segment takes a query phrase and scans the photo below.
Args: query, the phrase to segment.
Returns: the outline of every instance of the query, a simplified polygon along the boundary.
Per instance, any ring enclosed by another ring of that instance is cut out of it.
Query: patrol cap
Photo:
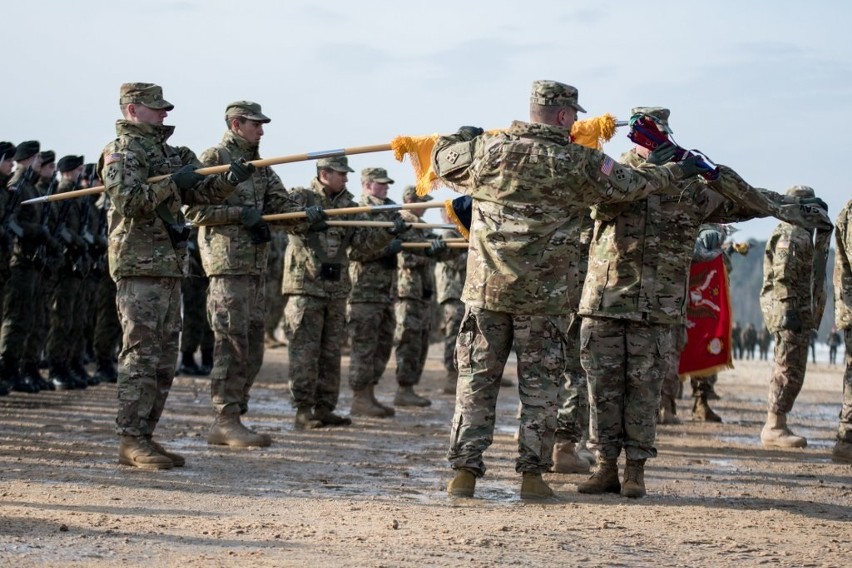
[[[586,111],[578,102],[578,91],[575,87],[555,81],[549,80],[537,80],[532,83],[531,98],[531,102],[543,106],[569,106],[575,108],[577,111],[585,113]]]
[[[786,195],[790,196],[805,197],[815,197],[815,193],[814,189],[808,186],[800,185],[795,185],[786,190]]]
[[[272,120],[261,112],[261,105],[250,101],[241,100],[229,103],[226,108],[226,117],[241,117],[263,123],[268,123]]]
[[[141,104],[149,108],[158,110],[162,109],[170,111],[175,107],[163,98],[162,88],[152,83],[136,82],[122,84],[120,88],[120,104]]]
[[[21,161],[30,158],[39,152],[40,148],[40,143],[37,141],[23,141],[16,147],[13,159],[15,161]]]
[[[63,157],[58,161],[57,166],[58,170],[62,173],[70,172],[74,170],[83,165],[84,161],[84,156],[67,155]]]
[[[373,181],[380,183],[393,184],[394,180],[389,177],[386,169],[382,168],[375,167],[371,168],[364,168],[361,173],[361,178],[362,182]]]
[[[664,128],[667,133],[673,133],[668,123],[668,119],[670,115],[670,110],[663,107],[634,107],[631,111],[631,116],[644,115],[652,117],[658,124]]]
[[[403,192],[403,203],[424,202],[433,200],[433,197],[427,194],[427,195],[420,196],[417,194],[417,190],[415,186],[407,186]]]
[[[42,165],[46,165],[54,162],[56,158],[55,152],[51,150],[48,150],[40,152],[40,156],[42,160]]]
[[[11,159],[15,155],[16,146],[10,142],[6,141],[2,141],[0,144],[0,160],[4,160],[3,161]]]
[[[345,156],[333,156],[335,157],[322,158],[317,161],[317,169],[330,169],[338,172],[345,173],[355,172],[348,166],[348,158]]]

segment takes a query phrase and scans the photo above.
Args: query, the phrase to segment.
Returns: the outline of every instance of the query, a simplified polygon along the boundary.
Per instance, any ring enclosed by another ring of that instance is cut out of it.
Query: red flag
[[[688,341],[681,354],[679,369],[681,375],[703,376],[712,374],[724,369],[732,368],[731,341],[731,309],[726,268],[721,254],[712,260],[691,264],[687,311],[687,325]]]

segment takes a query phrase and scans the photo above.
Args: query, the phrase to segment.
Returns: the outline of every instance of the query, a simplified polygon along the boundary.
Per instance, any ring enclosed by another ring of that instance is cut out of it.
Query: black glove
[[[816,205],[823,209],[827,211],[828,207],[825,201],[818,197],[804,197],[799,200],[800,205]]]
[[[185,165],[170,176],[176,187],[182,192],[192,188],[203,180],[205,176],[195,173],[197,167],[193,165]]]
[[[328,217],[321,206],[310,206],[305,209],[306,219],[310,225],[326,220]]]
[[[483,134],[484,130],[480,127],[468,126],[463,126],[458,129],[457,135],[460,139],[466,141],[470,141],[478,136]]]
[[[659,145],[652,151],[651,151],[646,159],[646,162],[653,165],[662,165],[674,158],[676,151],[676,145],[666,142]]]
[[[403,242],[399,239],[393,239],[387,247],[386,254],[389,255],[394,255],[398,253],[402,250],[403,246]]]
[[[780,325],[782,329],[794,332],[800,332],[802,329],[802,323],[797,311],[789,310],[783,316]]]
[[[256,169],[254,165],[241,158],[241,159],[232,161],[226,176],[227,182],[232,185],[236,185],[249,179]]]
[[[411,225],[407,223],[400,217],[396,217],[393,221],[394,225],[386,230],[392,235],[396,236],[406,232],[411,229]]]
[[[677,164],[681,167],[681,169],[683,174],[681,179],[684,179],[692,177],[706,170],[698,165],[700,159],[696,156],[692,154]]]
[[[258,208],[246,206],[242,208],[240,215],[240,219],[243,225],[248,229],[252,228],[263,222],[262,217],[262,212]]]
[[[433,240],[430,246],[426,251],[426,256],[435,256],[439,254],[443,251],[447,249],[447,243],[442,239],[438,238]]]
[[[329,227],[325,220],[322,219],[318,221],[309,225],[308,232],[322,232],[328,230]]]

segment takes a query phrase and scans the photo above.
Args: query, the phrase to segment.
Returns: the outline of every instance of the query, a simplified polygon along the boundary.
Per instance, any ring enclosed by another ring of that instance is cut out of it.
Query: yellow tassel
[[[453,223],[465,239],[469,240],[470,237],[468,228],[464,225],[458,217],[453,206],[453,200],[449,199],[445,201],[445,209],[448,215],[449,220]]]
[[[599,150],[603,149],[603,143],[609,141],[614,135],[616,131],[616,118],[607,112],[606,114],[585,120],[575,122],[572,128],[572,135],[575,143]]]

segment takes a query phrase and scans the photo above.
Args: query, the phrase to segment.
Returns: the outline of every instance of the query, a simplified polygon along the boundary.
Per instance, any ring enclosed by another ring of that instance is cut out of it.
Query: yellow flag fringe
[[[431,166],[431,154],[435,144],[440,135],[434,134],[430,136],[398,136],[391,141],[391,146],[396,160],[402,162],[407,155],[415,172],[417,194],[421,196],[426,195],[439,187],[441,183]],[[614,135],[616,131],[616,118],[607,112],[606,114],[585,120],[575,122],[572,128],[572,137],[574,142],[598,150],[602,149],[603,143],[609,141]],[[500,132],[493,130],[488,133]]]
[[[469,240],[470,238],[469,230],[459,218],[453,206],[453,200],[445,200],[445,209],[448,215],[449,220],[455,225],[458,230],[466,240]]]

